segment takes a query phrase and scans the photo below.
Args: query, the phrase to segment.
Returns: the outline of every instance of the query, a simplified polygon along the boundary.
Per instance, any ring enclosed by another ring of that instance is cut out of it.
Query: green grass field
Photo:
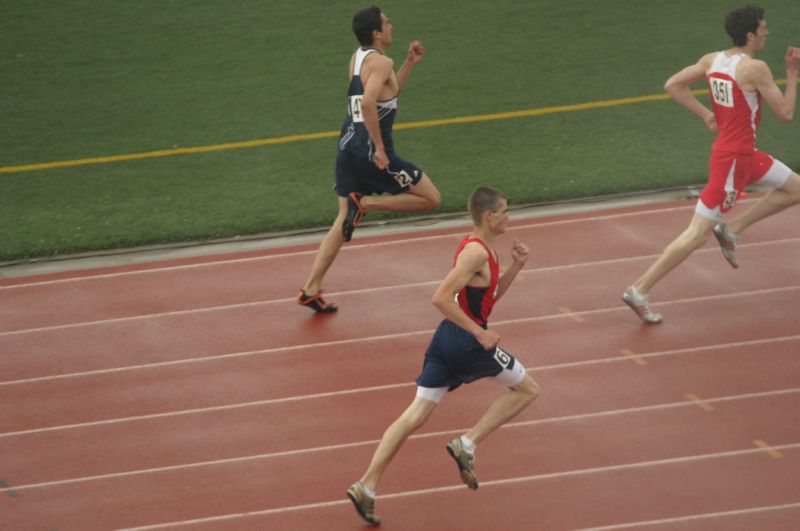
[[[353,13],[367,4],[313,0],[300,5],[283,1],[142,0],[137,2],[78,0],[58,2],[6,2],[0,24],[0,208],[0,261],[147,244],[208,239],[329,225],[337,207],[332,188],[336,138],[325,138],[246,148],[25,171],[14,167],[335,131],[344,117],[348,59],[357,44],[349,28]],[[395,44],[390,53],[399,67],[410,39],[422,39],[428,53],[401,95],[398,124],[661,94],[664,79],[705,52],[730,46],[722,26],[723,14],[740,4],[726,1],[654,0],[493,1],[412,1],[379,3],[394,24]],[[519,118],[397,130],[395,136],[399,154],[423,167],[443,193],[441,212],[464,211],[467,195],[478,183],[499,186],[518,204],[704,183],[711,136],[700,120],[668,100]],[[787,45],[799,45],[800,1],[762,1],[771,34],[763,55],[777,79],[785,77],[783,57]],[[758,145],[796,169],[800,166],[798,124],[781,124],[765,111]]]

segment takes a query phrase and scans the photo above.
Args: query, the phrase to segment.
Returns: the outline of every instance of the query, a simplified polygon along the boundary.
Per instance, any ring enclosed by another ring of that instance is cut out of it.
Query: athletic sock
[[[634,297],[639,300],[646,299],[647,295],[640,292],[639,291],[635,286],[636,285],[631,285],[631,291]]]
[[[460,436],[460,441],[463,449],[469,454],[474,455],[476,448],[476,444],[470,439],[465,435]]]
[[[362,483],[363,489],[365,493],[366,494],[371,498],[375,499],[376,495],[375,491],[374,491]]]

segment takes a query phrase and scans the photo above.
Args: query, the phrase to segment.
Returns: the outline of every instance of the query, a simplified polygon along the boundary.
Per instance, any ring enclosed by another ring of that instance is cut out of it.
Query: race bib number
[[[723,79],[711,78],[711,92],[713,100],[719,105],[727,107],[734,107],[733,98],[733,85],[732,81]]]
[[[728,192],[726,197],[723,203],[722,207],[725,211],[733,207],[737,198],[738,194],[739,193],[735,190]]]
[[[363,117],[362,108],[361,104],[363,96],[359,95],[349,97],[350,114],[354,123],[361,123],[364,121]]]
[[[413,180],[412,176],[408,174],[405,170],[402,170],[398,172],[390,172],[399,185],[403,188],[407,188],[412,184]]]
[[[498,347],[496,347],[494,355],[494,359],[506,370],[512,359],[510,355],[502,350]]]

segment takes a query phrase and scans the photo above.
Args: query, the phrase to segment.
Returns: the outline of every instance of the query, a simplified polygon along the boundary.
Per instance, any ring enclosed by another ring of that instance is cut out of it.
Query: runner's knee
[[[439,207],[441,203],[441,194],[427,175],[423,173],[422,179],[421,179],[413,193],[423,198],[427,201],[426,210],[432,210]]]
[[[525,377],[516,387],[515,385],[514,390],[521,393],[525,396],[529,403],[534,401],[540,395],[540,385],[527,373]]]
[[[441,203],[441,195],[437,189],[433,188],[432,190],[428,191],[423,195],[418,195],[427,201],[424,210],[429,211],[433,210],[439,207]]]
[[[429,203],[428,210],[432,210],[439,207],[441,203],[441,195],[438,189],[434,188],[431,195],[427,198]]]
[[[800,176],[796,173],[792,172],[780,190],[791,195],[796,201],[800,202]]]
[[[678,240],[680,242],[684,245],[690,246],[691,248],[696,249],[702,246],[707,242],[711,235],[711,230],[706,231],[698,230],[692,227],[690,227],[682,233]]]
[[[404,419],[412,431],[414,431],[426,423],[434,408],[420,407],[416,404],[412,404],[403,414]]]

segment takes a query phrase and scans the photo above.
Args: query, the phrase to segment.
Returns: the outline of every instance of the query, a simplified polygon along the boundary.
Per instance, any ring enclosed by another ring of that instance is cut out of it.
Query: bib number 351
[[[734,107],[733,96],[733,86],[732,81],[723,79],[713,78],[711,80],[711,91],[714,101],[719,105],[727,107]]]

